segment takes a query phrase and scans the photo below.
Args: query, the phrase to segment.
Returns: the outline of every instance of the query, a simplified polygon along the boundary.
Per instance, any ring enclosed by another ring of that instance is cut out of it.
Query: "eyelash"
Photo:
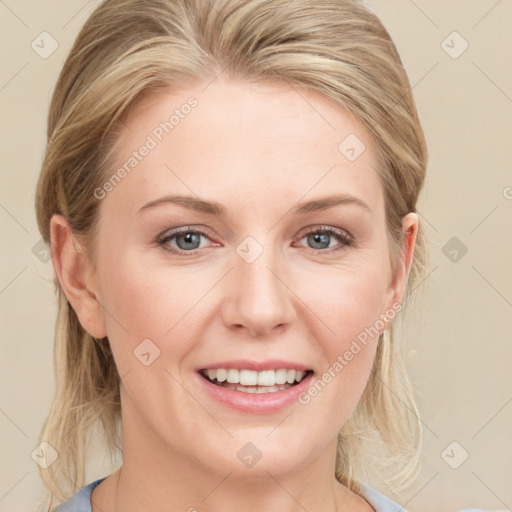
[[[355,247],[356,243],[353,237],[344,231],[338,230],[329,226],[323,226],[325,227],[315,228],[304,233],[298,240],[301,240],[311,234],[328,234],[340,243],[341,247],[335,248],[319,249],[309,248],[311,251],[319,253],[328,253],[337,252],[349,247]],[[158,245],[167,252],[178,255],[194,255],[202,249],[196,249],[192,251],[187,251],[179,249],[170,248],[168,242],[176,238],[185,234],[197,234],[209,238],[208,234],[203,231],[187,228],[182,228],[170,234],[158,239]]]

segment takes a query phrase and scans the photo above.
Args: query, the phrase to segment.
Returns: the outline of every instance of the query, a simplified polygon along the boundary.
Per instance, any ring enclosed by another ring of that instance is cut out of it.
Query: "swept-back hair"
[[[116,140],[116,129],[130,106],[147,94],[213,80],[220,72],[241,81],[283,80],[294,86],[311,88],[332,99],[362,122],[376,143],[380,162],[378,171],[384,189],[386,222],[392,268],[396,269],[403,250],[402,216],[414,210],[425,178],[428,153],[407,75],[391,38],[378,17],[358,0],[106,0],[97,7],[81,30],[65,62],[54,91],[48,116],[47,147],[36,193],[37,222],[43,238],[50,245],[50,219],[55,212],[63,215],[94,261],[96,233],[100,203],[93,191],[105,183]],[[63,501],[84,485],[86,439],[92,425],[101,425],[112,454],[123,446],[120,425],[120,380],[108,341],[95,339],[84,330],[61,289],[58,279],[54,278],[58,307],[54,353],[56,394],[39,439],[52,445],[60,455],[49,468],[39,470],[49,493],[47,510],[51,510],[53,497]],[[357,493],[369,467],[397,489],[413,480],[420,468],[421,426],[404,365],[403,336],[396,336],[396,320],[380,339],[371,377],[354,412],[339,433],[335,477]],[[428,253],[424,228],[420,222],[406,293],[404,307],[425,277]],[[396,319],[403,320],[404,310]]]

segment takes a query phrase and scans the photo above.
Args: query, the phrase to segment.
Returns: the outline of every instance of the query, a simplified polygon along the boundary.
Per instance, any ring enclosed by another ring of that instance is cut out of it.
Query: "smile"
[[[298,384],[314,371],[310,370],[281,369],[258,371],[246,369],[203,369],[199,370],[200,375],[211,383],[221,387],[245,393],[273,393],[285,390]]]

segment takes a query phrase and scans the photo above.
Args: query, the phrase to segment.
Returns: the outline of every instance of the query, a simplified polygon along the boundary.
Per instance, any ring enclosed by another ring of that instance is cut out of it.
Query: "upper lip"
[[[293,361],[279,360],[274,359],[272,360],[259,361],[238,359],[238,360],[221,361],[203,366],[197,369],[199,370],[204,369],[245,369],[259,371],[285,369],[306,371],[311,370],[311,368],[300,363],[294,362]]]

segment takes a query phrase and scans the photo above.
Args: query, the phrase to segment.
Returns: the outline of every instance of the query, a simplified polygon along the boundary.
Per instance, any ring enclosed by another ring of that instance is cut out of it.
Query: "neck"
[[[131,415],[128,429],[123,429],[123,463],[121,468],[105,480],[106,485],[92,496],[93,512],[142,512],[170,510],[221,512],[238,512],[260,510],[287,512],[321,512],[368,511],[373,509],[362,499],[334,479],[335,447],[331,442],[317,458],[292,471],[281,471],[263,464],[264,458],[248,471],[241,463],[233,468],[215,468],[215,461],[207,465],[192,458],[189,454],[167,444],[144,422]]]
[[[196,465],[178,453],[168,454],[170,458],[153,457],[149,459],[126,456],[118,473],[116,507],[115,512],[144,512],[164,510],[171,510],[221,512],[235,512],[261,510],[288,512],[340,512],[346,508],[336,509],[336,499],[340,485],[335,479],[311,468],[288,475],[276,474],[269,472],[251,478],[235,476],[229,470],[224,473]]]

